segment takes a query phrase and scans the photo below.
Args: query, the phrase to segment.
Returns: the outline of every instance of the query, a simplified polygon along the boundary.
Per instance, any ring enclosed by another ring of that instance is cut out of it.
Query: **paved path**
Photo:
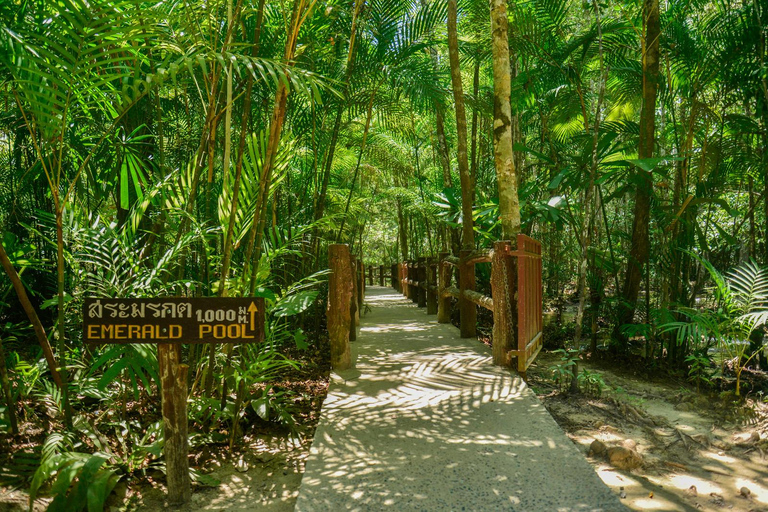
[[[361,321],[358,341],[352,342],[353,369],[334,374],[306,467],[296,506],[298,512],[323,511],[502,511],[543,512],[595,510],[625,511],[618,498],[604,485],[581,454],[518,376],[491,364],[490,350],[475,340],[461,339],[457,328],[441,323],[389,288],[369,287],[365,303],[372,309]]]

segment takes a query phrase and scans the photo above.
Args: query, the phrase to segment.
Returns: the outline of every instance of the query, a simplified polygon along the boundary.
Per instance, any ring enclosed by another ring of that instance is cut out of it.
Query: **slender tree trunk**
[[[606,84],[608,78],[606,69],[604,65],[602,31],[599,9],[597,2],[594,6],[598,37],[600,69],[601,73],[599,85],[598,100],[595,108],[594,125],[592,132],[592,146],[590,172],[587,186],[584,197],[584,209],[581,228],[581,255],[579,264],[578,281],[579,304],[577,310],[574,342],[578,347],[581,341],[583,317],[585,308],[587,291],[587,279],[589,259],[589,249],[592,243],[592,233],[597,210],[596,205],[596,198],[594,191],[598,167],[598,156],[597,152],[599,140],[599,131]],[[587,126],[587,134],[589,134],[588,125]]]
[[[6,405],[8,412],[11,432],[14,436],[19,434],[16,412],[16,404],[14,403],[11,391],[10,382],[8,378],[6,364],[6,356],[2,344],[2,339],[0,339],[0,386],[5,397]]]
[[[64,275],[65,266],[64,257],[63,222],[63,211],[56,200],[57,265],[58,310],[57,329],[57,349],[59,353],[59,372],[61,376],[62,384],[61,389],[66,428],[72,429],[72,413],[69,400],[68,375],[66,364],[65,321],[64,302],[64,286],[65,282]]]
[[[344,111],[348,102],[349,86],[353,69],[354,58],[355,54],[355,45],[357,22],[364,0],[355,0],[353,11],[348,54],[346,64],[344,88],[344,99],[338,107],[329,145],[321,182],[321,189],[316,201],[315,206],[314,220],[317,222],[323,217],[331,171],[332,169],[335,151]],[[319,247],[319,239],[317,233],[317,228],[314,228],[312,237],[313,243],[313,253],[317,259]]]
[[[367,111],[366,120],[362,139],[354,172],[341,223],[337,237],[337,243],[341,242],[343,230],[345,225],[350,206],[362,159],[365,149],[372,118],[373,105],[378,89],[383,82],[379,82],[374,88],[371,95]]]
[[[627,269],[619,307],[619,313],[614,337],[618,339],[622,350],[626,349],[626,338],[620,333],[621,325],[632,323],[643,274],[643,268],[647,263],[650,249],[649,228],[652,181],[651,173],[641,169],[637,169],[639,181],[636,191],[632,237]],[[643,15],[644,35],[642,43],[642,68],[643,72],[642,89],[642,103],[640,119],[639,159],[652,158],[654,151],[655,125],[655,113],[659,73],[659,47],[660,27],[659,0],[644,0]]]
[[[754,180],[751,174],[748,178],[749,210],[748,216],[749,224],[749,258],[756,258],[756,237],[754,211],[755,206],[754,191]]]
[[[221,287],[219,291],[219,296],[225,296],[233,246],[232,241],[234,232],[236,213],[238,208],[244,153],[251,111],[253,82],[253,74],[248,74],[243,109],[243,117],[241,125],[237,156],[229,219],[224,242],[221,270]],[[253,44],[251,51],[252,56],[257,56],[260,43],[260,38],[265,0],[259,0]],[[228,93],[228,106],[231,102],[231,66],[230,66],[227,85]]]
[[[62,391],[64,387],[62,379],[57,369],[58,366],[44,328],[29,298],[18,274],[9,259],[1,242],[0,244],[0,262],[14,289],[21,305],[34,329],[38,342],[42,350],[52,376],[53,381]]]
[[[226,70],[226,96],[225,115],[223,171],[222,174],[225,184],[230,170],[231,148],[231,125],[233,93],[232,73],[233,71],[231,62]],[[221,298],[227,296],[227,281],[231,252],[231,242],[232,228],[234,224],[234,214],[231,213],[225,236],[221,269],[218,294]],[[232,210],[235,210],[239,193],[240,179],[240,174],[236,170],[236,174],[231,198],[232,206]],[[227,35],[231,36],[233,23],[232,0],[227,0]],[[225,51],[228,47],[230,42],[228,38],[224,45]]]
[[[463,216],[462,229],[462,248],[469,249],[474,249],[474,238],[472,212],[472,199],[471,178],[469,172],[467,152],[467,131],[465,107],[458,48],[457,21],[457,0],[448,0],[448,40],[450,67],[456,114],[458,149],[458,163],[462,193],[462,212]]]
[[[281,80],[276,93],[266,153],[259,183],[259,188],[253,222],[249,234],[248,249],[246,253],[246,265],[251,267],[249,293],[254,294],[257,281],[257,268],[261,252],[261,244],[266,217],[267,205],[274,161],[278,151],[286,109],[288,89]],[[290,28],[286,42],[283,61],[287,66],[291,65],[294,57],[299,31],[304,19],[303,14],[306,6],[304,0],[294,0],[293,4]]]
[[[491,19],[494,85],[494,127],[493,131],[494,147],[494,156],[499,194],[499,207],[503,240],[513,240],[521,228],[517,178],[514,160],[512,132],[512,117],[510,101],[511,87],[508,36],[508,24],[506,4],[505,0],[491,0]]]
[[[479,58],[475,60],[473,76],[473,98],[475,105],[473,109],[471,131],[470,173],[474,203],[477,184],[477,167],[478,163],[477,154],[478,111],[479,79],[480,64],[481,60]]]

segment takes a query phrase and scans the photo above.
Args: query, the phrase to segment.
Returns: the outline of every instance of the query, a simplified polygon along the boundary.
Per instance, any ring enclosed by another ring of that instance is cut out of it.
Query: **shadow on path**
[[[385,510],[400,511],[499,510],[540,511],[600,510],[609,511],[625,510],[617,498],[602,482],[588,463],[518,376],[492,365],[490,350],[474,340],[461,339],[457,328],[441,323],[390,289],[369,286],[366,301],[372,311],[362,319],[357,342],[352,342],[354,369],[334,373],[297,500],[296,511]]]

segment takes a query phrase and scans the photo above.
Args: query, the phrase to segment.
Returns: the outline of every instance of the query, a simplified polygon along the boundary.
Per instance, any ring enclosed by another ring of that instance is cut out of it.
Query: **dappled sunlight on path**
[[[456,327],[436,323],[436,319],[389,289],[370,287],[366,302],[372,310],[362,319],[358,341],[352,342],[353,368],[334,375],[301,486],[296,511],[374,510],[510,510],[533,511],[580,510],[624,510],[616,497],[602,483],[578,450],[570,442],[521,379],[507,370],[492,366],[489,349],[475,340],[460,339]]]

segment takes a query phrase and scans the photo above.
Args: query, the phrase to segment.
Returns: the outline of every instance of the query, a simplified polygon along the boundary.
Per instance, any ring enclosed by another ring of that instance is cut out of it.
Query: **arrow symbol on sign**
[[[248,308],[248,312],[250,313],[250,330],[253,330],[252,331],[256,329],[256,316],[255,316],[258,309],[253,300]]]

